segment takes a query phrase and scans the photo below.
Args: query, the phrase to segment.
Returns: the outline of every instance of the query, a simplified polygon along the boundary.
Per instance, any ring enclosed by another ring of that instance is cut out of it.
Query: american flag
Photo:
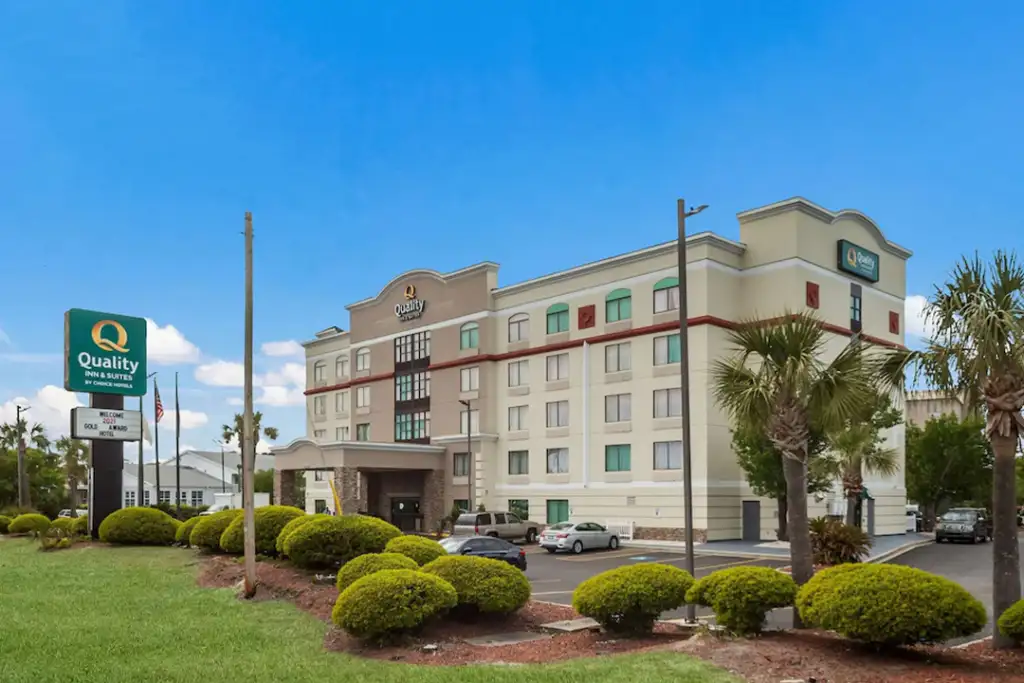
[[[164,414],[163,406],[158,389],[154,382],[155,400],[155,422],[159,423]]]

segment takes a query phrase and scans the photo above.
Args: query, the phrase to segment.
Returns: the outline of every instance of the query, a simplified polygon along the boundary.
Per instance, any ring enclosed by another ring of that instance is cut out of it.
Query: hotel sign
[[[426,307],[426,301],[417,298],[416,288],[412,285],[408,285],[405,289],[404,294],[405,302],[396,304],[394,309],[396,317],[403,322],[415,319],[421,317]]]
[[[146,394],[147,360],[147,322],[143,318],[79,309],[70,309],[65,314],[65,389],[72,392],[115,394],[126,396],[142,396]]]
[[[855,244],[846,240],[839,240],[837,249],[838,255],[838,270],[871,282],[879,282],[879,255]]]

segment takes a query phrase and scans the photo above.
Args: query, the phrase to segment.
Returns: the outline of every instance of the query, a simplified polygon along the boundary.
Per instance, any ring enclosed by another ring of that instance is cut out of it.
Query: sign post
[[[69,309],[65,314],[65,368],[64,385],[66,390],[90,394],[90,409],[75,409],[72,419],[72,433],[92,440],[92,452],[89,521],[91,536],[98,537],[99,526],[108,515],[122,507],[123,442],[141,438],[141,413],[131,418],[132,411],[124,411],[124,396],[145,396],[147,371],[146,320],[141,318],[81,309]]]

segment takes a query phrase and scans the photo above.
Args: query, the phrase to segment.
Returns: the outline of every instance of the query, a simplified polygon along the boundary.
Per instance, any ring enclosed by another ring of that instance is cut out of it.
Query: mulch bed
[[[771,632],[755,639],[735,639],[705,634],[692,637],[660,623],[652,636],[641,639],[616,639],[604,633],[583,632],[510,645],[485,647],[466,644],[466,638],[521,631],[540,631],[539,624],[578,617],[570,607],[534,601],[514,616],[498,619],[481,619],[471,623],[443,621],[434,624],[402,644],[383,647],[368,646],[348,637],[342,630],[332,628],[325,637],[326,649],[379,660],[435,665],[460,665],[476,663],[529,663],[561,661],[576,657],[651,651],[676,651],[701,658],[731,671],[752,683],[776,683],[786,679],[831,683],[1024,683],[1024,650],[995,652],[987,641],[961,649],[925,647],[883,652],[820,631]],[[334,586],[314,584],[314,572],[303,571],[285,562],[266,560],[257,563],[258,586],[256,600],[287,600],[328,623],[338,593]],[[235,557],[205,556],[201,562],[198,584],[208,587],[233,587],[243,579],[243,566]]]

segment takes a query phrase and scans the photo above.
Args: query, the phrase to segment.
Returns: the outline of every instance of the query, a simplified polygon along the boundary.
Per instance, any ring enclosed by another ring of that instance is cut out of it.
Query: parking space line
[[[537,584],[556,583],[561,583],[563,579],[537,579],[530,582],[535,585]]]
[[[742,560],[733,562],[714,565],[706,566],[698,566],[694,569],[698,571],[717,569],[721,569],[729,567],[739,566],[759,561],[758,559],[754,558]]]
[[[597,553],[589,555],[575,555],[564,557],[559,557],[558,560],[566,562],[589,562],[600,561],[606,559],[617,559],[626,557],[645,556],[642,552],[640,553],[634,550],[624,551],[625,550]]]
[[[531,596],[545,596],[549,595],[570,594],[574,593],[574,590],[566,590],[562,591],[555,591],[537,592],[533,592]]]

